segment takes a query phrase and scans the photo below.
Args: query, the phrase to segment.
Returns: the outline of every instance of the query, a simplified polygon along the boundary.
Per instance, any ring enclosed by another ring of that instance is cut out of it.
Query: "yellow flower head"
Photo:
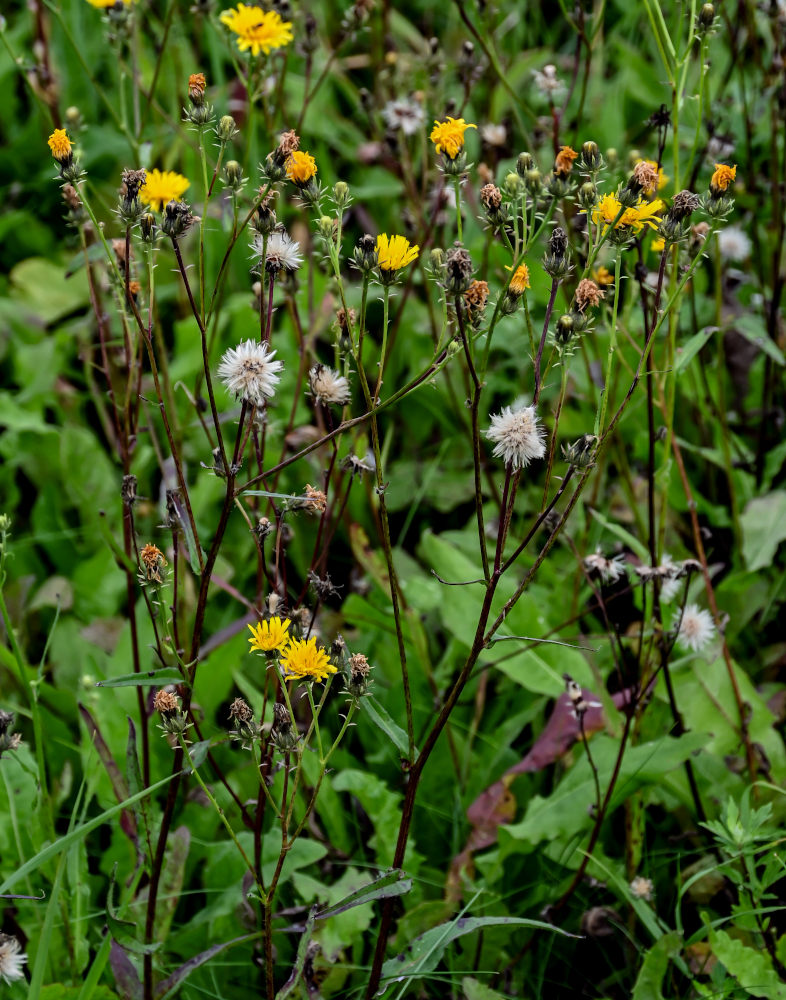
[[[173,200],[178,201],[190,185],[187,178],[173,171],[161,171],[157,168],[147,172],[146,177],[146,182],[139,195],[141,201],[155,211],[161,211],[163,206]]]
[[[317,173],[317,167],[316,162],[313,156],[307,152],[303,151],[294,150],[288,157],[286,161],[286,173],[289,180],[301,187],[306,185]]]
[[[411,246],[409,242],[405,237],[398,235],[388,237],[385,233],[377,236],[376,249],[378,256],[378,265],[381,270],[391,272],[398,271],[417,259],[419,251],[419,245]]]
[[[295,677],[306,680],[324,681],[328,676],[337,672],[336,667],[331,663],[328,655],[323,648],[317,647],[316,638],[312,637],[307,640],[292,640],[283,652],[280,661],[281,668],[286,678]]]
[[[661,237],[653,241],[651,245],[651,249],[655,252],[662,252],[664,248],[665,244],[665,240]]]
[[[48,139],[48,144],[54,158],[59,162],[67,161],[72,156],[72,145],[65,129],[56,129]]]
[[[725,192],[728,188],[731,182],[735,180],[736,176],[736,165],[732,166],[716,163],[714,172],[711,177],[710,186],[714,191]]]
[[[114,6],[116,0],[87,0],[93,7],[103,9],[108,8]],[[123,0],[124,3],[128,5],[133,1],[131,0]]]
[[[528,268],[526,264],[522,263],[516,269],[509,283],[509,292],[516,296],[521,296],[525,290],[530,289],[530,277]],[[511,270],[510,267],[505,269]]]
[[[443,122],[435,121],[435,125],[430,134],[430,139],[434,143],[437,154],[444,153],[451,159],[456,159],[464,145],[464,133],[469,128],[476,128],[475,124],[465,123],[464,118],[456,119],[449,117]]]
[[[557,175],[564,176],[570,173],[573,165],[573,161],[578,157],[578,153],[565,144],[560,150],[556,157],[555,161],[554,170]]]
[[[282,620],[278,617],[273,617],[267,621],[261,622],[256,626],[248,625],[253,637],[249,639],[251,651],[258,650],[264,652],[269,652],[275,650],[283,650],[290,640],[288,629],[291,623],[289,619]]]
[[[292,26],[290,22],[285,22],[277,11],[265,11],[258,7],[239,3],[236,9],[225,10],[220,16],[221,22],[236,35],[238,48],[242,51],[250,50],[253,56],[257,56],[261,50],[266,56],[272,50],[286,46],[293,41]]]
[[[630,226],[636,233],[640,232],[645,224],[655,229],[662,219],[655,214],[665,206],[660,199],[644,203],[640,202],[635,206],[626,209],[618,220],[617,218],[622,206],[615,194],[606,194],[591,211],[592,222],[596,224],[605,224],[606,229],[617,219],[614,229]]]
[[[636,161],[637,164],[641,162],[645,163],[657,171],[658,176],[657,181],[657,190],[660,191],[665,187],[669,179],[664,173],[663,168],[658,166],[657,162],[652,160],[642,158]],[[654,187],[644,191],[646,194],[650,195],[654,193],[655,189]]]
[[[614,284],[614,276],[605,266],[601,266],[592,271],[592,278],[599,286],[608,286]]]

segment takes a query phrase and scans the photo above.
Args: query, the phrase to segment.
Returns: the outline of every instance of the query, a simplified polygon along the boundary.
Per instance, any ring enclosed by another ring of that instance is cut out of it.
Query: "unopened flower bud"
[[[702,7],[699,14],[698,20],[700,28],[706,30],[712,27],[715,17],[715,9],[712,3],[705,3]]]
[[[359,269],[363,272],[369,272],[375,268],[378,262],[378,254],[376,248],[376,240],[371,234],[365,234],[358,239],[353,255],[354,260]]]
[[[325,215],[320,217],[318,224],[318,229],[321,235],[327,240],[333,240],[336,234],[337,224],[337,220]]]
[[[573,338],[575,325],[574,320],[571,314],[564,314],[557,319],[555,334],[555,340],[557,344],[563,347],[567,346]]]
[[[582,146],[579,163],[582,170],[590,172],[597,171],[603,164],[603,160],[600,154],[598,146],[594,141],[587,141]]]
[[[503,189],[506,196],[510,199],[514,199],[518,197],[523,193],[524,185],[521,178],[518,173],[510,172],[506,176],[503,182]]]
[[[592,434],[586,434],[570,445],[563,445],[562,448],[563,457],[566,463],[579,469],[585,469],[591,467],[594,462],[595,453],[598,437]]]
[[[527,171],[524,179],[527,190],[533,195],[537,195],[540,191],[543,185],[541,172],[536,168]]]
[[[578,201],[582,208],[589,210],[595,203],[597,199],[597,189],[594,184],[588,181],[581,185],[578,192]]]
[[[152,242],[155,237],[155,233],[157,228],[155,216],[149,212],[141,216],[139,222],[142,239],[146,242]]]
[[[241,187],[243,180],[243,170],[241,164],[235,160],[231,160],[226,163],[225,170],[227,185],[236,191]]]
[[[527,172],[535,168],[535,161],[529,152],[521,152],[517,158],[516,169],[518,173],[522,178],[526,177]]]
[[[239,130],[233,117],[229,115],[223,115],[220,119],[216,128],[216,135],[220,142],[225,144],[231,141],[234,136],[238,134]]]
[[[348,185],[343,181],[339,181],[334,185],[333,194],[334,202],[339,210],[346,208],[351,202],[350,190]]]
[[[285,753],[294,750],[298,743],[298,734],[292,723],[292,719],[286,705],[277,702],[273,708],[274,719],[270,734],[271,741],[278,750]]]
[[[468,252],[462,245],[457,243],[445,253],[445,274],[444,283],[446,290],[454,294],[460,294],[467,290],[470,284],[473,270],[471,258]]]

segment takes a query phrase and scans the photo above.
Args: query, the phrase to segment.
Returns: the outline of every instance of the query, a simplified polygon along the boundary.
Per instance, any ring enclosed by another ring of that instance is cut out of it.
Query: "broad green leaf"
[[[692,360],[710,339],[719,329],[718,327],[708,326],[689,339],[683,347],[677,349],[674,366],[674,371],[677,376],[685,371]]]
[[[362,700],[362,709],[366,715],[394,744],[404,757],[408,757],[409,749],[407,734],[395,723],[386,710],[374,697],[370,695]]]
[[[462,989],[467,1000],[506,1000],[504,995],[494,990],[472,977],[467,976],[462,979]]]
[[[776,490],[766,495],[749,500],[742,514],[740,520],[743,536],[743,554],[749,571],[755,571],[770,566],[777,549],[786,536],[786,490]]]
[[[735,318],[733,329],[766,354],[777,364],[781,366],[786,365],[786,359],[777,345],[768,334],[762,317],[749,313],[745,313]]]
[[[213,946],[190,959],[178,968],[169,976],[157,985],[154,995],[157,1000],[162,1000],[173,995],[192,972],[208,962],[219,954],[238,944],[252,941],[261,937],[261,932],[251,933]]]
[[[743,989],[753,996],[762,997],[766,1000],[786,1000],[786,985],[780,979],[772,967],[772,963],[764,949],[754,949],[745,945],[743,941],[732,937],[722,930],[711,930],[709,939],[713,952],[731,976],[735,978]]]
[[[671,958],[675,957],[679,954],[682,943],[682,936],[676,931],[672,931],[659,939],[647,952],[637,978],[632,995],[632,1000],[663,1000],[661,985]]]

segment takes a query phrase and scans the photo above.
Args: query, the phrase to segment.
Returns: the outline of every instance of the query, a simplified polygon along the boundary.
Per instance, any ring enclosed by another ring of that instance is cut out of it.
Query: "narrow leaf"
[[[232,939],[226,942],[216,945],[193,957],[177,969],[168,977],[157,985],[154,995],[157,1000],[162,1000],[174,993],[192,972],[203,965],[222,952],[236,945],[258,939],[261,935],[261,931]]]
[[[280,990],[276,993],[275,1000],[285,1000],[292,992],[296,986],[302,974],[305,963],[308,947],[313,933],[316,916],[316,907],[311,907],[298,947],[295,960],[291,974]]]
[[[138,673],[125,674],[115,678],[96,682],[96,687],[106,688],[150,686],[163,686],[169,684],[181,684],[185,682],[181,673],[173,668],[168,667],[155,670]]]
[[[369,694],[363,701],[362,705],[365,712],[370,719],[393,743],[404,756],[409,756],[409,744],[407,735],[393,720],[385,708]]]
[[[402,869],[394,869],[345,897],[337,903],[316,913],[316,919],[323,920],[348,910],[353,907],[381,899],[402,895],[410,891],[412,887],[412,879],[406,876]]]
[[[700,351],[715,333],[720,329],[714,326],[708,326],[689,339],[682,347],[677,349],[674,367],[675,374],[678,375],[684,371],[693,359]]]

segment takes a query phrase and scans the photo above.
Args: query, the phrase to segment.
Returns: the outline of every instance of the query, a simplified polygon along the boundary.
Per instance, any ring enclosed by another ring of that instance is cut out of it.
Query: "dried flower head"
[[[300,138],[294,130],[287,130],[280,135],[279,144],[276,153],[284,163],[289,156],[299,149]]]
[[[311,393],[317,401],[323,404],[344,406],[351,399],[349,384],[346,378],[337,371],[317,362],[309,371],[309,377]]]
[[[307,152],[303,151],[295,150],[288,157],[286,161],[286,174],[287,178],[301,188],[305,187],[317,174],[317,167],[316,162],[313,156]]]
[[[151,207],[153,211],[161,211],[162,207],[171,201],[178,201],[191,184],[186,177],[173,171],[162,171],[156,168],[146,173],[146,182],[139,195],[141,201]]]
[[[605,296],[605,292],[593,280],[584,278],[580,282],[576,289],[575,295],[576,305],[581,312],[584,312],[587,306],[593,307],[597,307]]]
[[[293,39],[292,26],[290,22],[285,22],[277,11],[265,11],[258,7],[239,3],[236,9],[229,9],[220,14],[220,21],[236,36],[237,46],[240,51],[250,51],[252,56],[258,56],[260,52],[268,55],[271,51],[288,45]]]
[[[468,251],[461,244],[457,243],[446,251],[444,262],[445,270],[444,284],[447,290],[455,294],[464,292],[470,285],[473,268],[471,257]]]
[[[487,282],[480,280],[474,280],[464,293],[464,300],[470,322],[474,324],[481,318],[487,303],[489,294],[489,287]]]
[[[163,583],[162,570],[167,563],[163,554],[157,546],[151,543],[147,543],[140,551],[140,561],[146,582]]]
[[[203,103],[206,87],[206,76],[202,73],[196,73],[189,76],[188,87],[189,98],[194,104],[199,105]]]
[[[273,359],[276,351],[270,351],[267,344],[252,340],[248,340],[225,352],[217,371],[218,376],[236,397],[256,406],[262,406],[268,398],[273,396],[280,378],[278,374],[284,367],[282,362]]]
[[[603,556],[599,550],[589,555],[582,561],[586,572],[591,575],[597,575],[604,584],[615,583],[626,575],[625,572],[626,562],[624,554],[617,555],[609,559]]]
[[[557,155],[555,160],[554,169],[555,173],[560,176],[567,176],[572,170],[573,163],[579,154],[569,146],[563,145]]]
[[[273,745],[282,752],[288,752],[296,748],[298,741],[298,734],[292,723],[292,719],[286,704],[276,703],[273,707],[273,724],[270,735]]]
[[[713,195],[726,192],[729,186],[736,178],[736,165],[732,166],[720,163],[715,163],[715,170],[712,175],[710,183],[710,188]]]
[[[270,652],[284,649],[290,640],[288,631],[291,623],[289,618],[282,619],[276,616],[264,621],[260,622],[255,626],[248,624],[252,636],[249,640],[251,651]]]
[[[388,128],[392,131],[401,131],[405,136],[413,135],[419,132],[425,120],[425,114],[421,105],[412,98],[398,98],[387,103],[382,110],[382,116]]]
[[[633,171],[633,177],[640,188],[645,194],[650,194],[654,192],[657,187],[661,186],[659,183],[659,173],[657,164],[648,160],[640,159],[635,165]]]
[[[322,647],[318,647],[315,636],[307,640],[292,640],[283,653],[280,660],[280,665],[286,679],[296,678],[306,681],[324,681],[330,675],[336,673],[336,667],[331,663],[328,655]]]
[[[0,934],[0,978],[8,984],[24,978],[23,966],[27,963],[27,955],[23,952],[19,942],[14,936]]]
[[[157,711],[163,714],[179,711],[180,703],[178,696],[165,689],[161,689],[155,693],[153,708]]]
[[[466,123],[463,118],[457,119],[448,116],[444,122],[436,121],[430,135],[430,139],[434,143],[437,154],[444,153],[449,159],[456,159],[464,146],[464,132],[470,128],[477,128],[474,124]]]
[[[483,186],[480,191],[480,199],[483,206],[487,211],[495,211],[500,208],[502,201],[502,195],[500,189],[495,185],[490,183]]]
[[[536,88],[544,96],[551,97],[564,90],[566,86],[557,75],[556,65],[548,64],[544,66],[542,71],[536,70],[531,71],[534,78]]]
[[[545,453],[544,432],[539,423],[536,411],[534,406],[520,406],[515,408],[504,407],[499,414],[490,415],[491,427],[484,433],[487,438],[495,443],[493,453],[494,457],[501,457],[506,465],[510,466],[513,472],[526,468],[532,460],[542,458]]]
[[[327,504],[327,497],[324,492],[307,484],[305,490],[305,494],[302,506],[310,513],[315,514],[320,514],[325,512]]]
[[[253,720],[253,711],[243,698],[236,697],[230,705],[228,718],[234,722],[247,723]]]
[[[715,626],[711,615],[707,610],[701,609],[695,604],[688,604],[683,611],[678,630],[677,641],[694,652],[699,652],[713,639],[715,632]]]

